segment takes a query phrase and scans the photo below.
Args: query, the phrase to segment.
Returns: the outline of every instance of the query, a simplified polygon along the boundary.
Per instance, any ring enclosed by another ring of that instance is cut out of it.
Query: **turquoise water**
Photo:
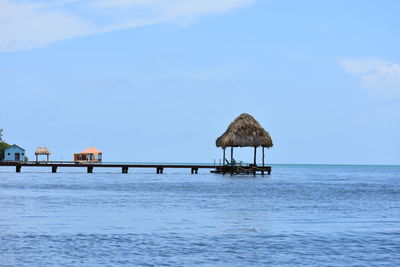
[[[130,174],[121,174],[119,169],[95,169],[93,174],[87,174],[84,169],[59,168],[58,173],[53,174],[49,168],[23,168],[21,173],[15,173],[15,168],[7,167],[0,168],[0,266],[245,266],[273,265],[278,266],[396,266],[400,265],[400,166],[274,165],[271,176],[226,176],[210,174],[206,169],[195,175],[191,175],[189,170],[166,169],[164,174],[155,174],[153,169],[130,169]]]

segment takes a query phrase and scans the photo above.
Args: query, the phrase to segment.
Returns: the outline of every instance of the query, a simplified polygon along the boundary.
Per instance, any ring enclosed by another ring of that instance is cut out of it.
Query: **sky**
[[[268,163],[312,164],[400,164],[400,0],[340,0],[330,1],[308,0],[91,0],[0,0],[0,128],[4,128],[4,140],[25,148],[29,158],[34,160],[34,150],[39,146],[48,146],[54,160],[73,160],[73,154],[92,146],[102,150],[104,161],[153,162],[216,162],[222,157],[222,151],[215,146],[215,139],[225,131],[230,122],[242,113],[250,113],[270,133],[275,146],[267,151],[266,158]],[[237,161],[251,162],[253,150],[249,148],[237,148],[234,153]]]

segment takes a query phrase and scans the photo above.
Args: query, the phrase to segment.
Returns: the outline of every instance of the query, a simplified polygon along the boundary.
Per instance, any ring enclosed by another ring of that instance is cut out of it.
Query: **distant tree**
[[[7,149],[10,145],[4,142],[0,142],[0,160],[1,162],[4,158],[4,153],[5,149]]]
[[[3,141],[2,136],[3,138],[3,129],[0,129],[0,160],[1,162],[4,158],[4,150],[8,148],[10,145]]]

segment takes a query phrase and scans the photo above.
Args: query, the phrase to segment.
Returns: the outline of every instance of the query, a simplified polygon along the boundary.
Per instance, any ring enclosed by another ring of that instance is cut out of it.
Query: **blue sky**
[[[251,114],[270,132],[275,145],[267,154],[268,161],[274,163],[400,164],[400,11],[400,2],[395,0],[361,1],[209,0],[154,0],[30,1],[0,0],[0,128],[4,128],[6,141],[23,146],[32,160],[35,147],[46,146],[53,152],[53,160],[71,160],[73,153],[81,151],[92,145],[102,150],[106,161],[209,162],[221,158],[221,151],[215,147],[215,139],[224,132],[229,123],[243,112]],[[251,161],[252,150],[243,148],[236,153],[237,160]]]

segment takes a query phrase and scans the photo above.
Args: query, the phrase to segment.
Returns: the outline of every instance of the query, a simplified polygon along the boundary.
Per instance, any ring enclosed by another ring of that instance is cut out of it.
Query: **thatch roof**
[[[249,114],[243,113],[238,117],[229,125],[227,129],[223,135],[216,139],[216,146],[224,148],[227,147],[258,147],[260,146],[269,148],[273,146],[272,140],[268,132]]]
[[[49,155],[52,153],[45,147],[38,147],[35,152],[35,155]]]

